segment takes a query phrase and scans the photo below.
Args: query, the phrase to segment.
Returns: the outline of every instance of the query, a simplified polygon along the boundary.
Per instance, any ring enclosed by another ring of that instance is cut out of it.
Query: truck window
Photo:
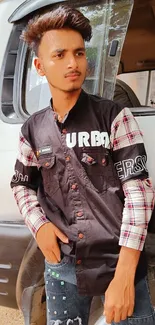
[[[154,107],[155,109],[155,71],[140,71],[142,72],[137,72],[121,74],[117,76],[117,79],[119,79],[123,81],[129,86],[131,87],[131,88],[134,92],[139,100],[141,105],[143,106]]]
[[[17,84],[16,81],[16,70],[19,64],[19,59],[21,56],[21,46],[20,35],[22,30],[24,26],[24,24],[16,24],[18,25],[13,25],[13,27],[9,38],[4,57],[0,73],[0,117],[4,122],[9,123],[19,123],[23,122],[21,117],[18,113],[16,102],[16,96],[15,96]]]
[[[93,27],[93,37],[90,43],[86,43],[86,47],[88,63],[88,74],[83,87],[88,93],[99,94],[112,99],[114,88],[114,83],[118,68],[119,60],[127,29],[128,22],[131,14],[132,5],[132,1],[125,1],[122,5],[121,1],[116,2],[111,1],[107,5],[107,1],[100,1],[100,4],[81,7],[77,7],[81,11],[89,18]],[[27,71],[25,86],[26,92],[25,111],[30,114],[47,106],[48,106],[50,98],[50,94],[46,79],[38,76],[38,75],[33,64],[34,54],[31,52],[28,57],[26,72]]]
[[[112,100],[114,91],[114,86],[119,64],[121,53],[129,22],[133,6],[133,0],[116,1],[114,0],[105,0],[95,1],[80,1],[80,7],[75,0],[74,2],[75,6],[88,17],[93,28],[93,36],[90,42],[86,46],[88,61],[88,75],[83,87],[86,91],[94,94],[98,94]],[[27,119],[33,113],[45,107],[49,104],[50,94],[46,79],[38,76],[33,64],[34,53],[28,50],[27,46],[20,39],[16,50],[17,54],[14,67],[11,72],[11,76],[6,73],[7,69],[6,61],[4,61],[4,68],[1,75],[0,94],[1,103],[0,110],[2,120],[9,123],[20,123]],[[10,87],[5,85],[7,77],[9,79]],[[8,59],[10,48],[8,48],[6,52],[6,56]],[[22,21],[19,22],[24,29],[25,18],[22,26]],[[16,22],[14,29],[18,30],[18,25]],[[10,99],[8,100],[5,96],[5,92]],[[8,108],[11,110],[8,115]],[[19,40],[20,33],[18,37]],[[12,36],[10,38],[12,41]],[[8,102],[9,104],[7,109]]]
[[[138,98],[140,102],[140,104],[145,106],[146,104],[147,89],[148,79],[148,71],[143,71],[141,72],[129,73],[118,75],[117,78],[123,81],[132,88],[132,89]],[[143,88],[143,92],[142,90]]]

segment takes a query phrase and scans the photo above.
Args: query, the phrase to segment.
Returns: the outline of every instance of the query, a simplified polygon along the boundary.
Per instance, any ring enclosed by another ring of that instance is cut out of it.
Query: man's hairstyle
[[[37,16],[30,20],[25,30],[22,32],[21,37],[28,45],[30,49],[32,49],[37,55],[38,51],[38,48],[40,44],[42,38],[45,32],[52,30],[57,29],[67,28],[72,29],[80,33],[82,37],[85,41],[90,41],[92,34],[92,30],[89,19],[86,18],[81,12],[74,8],[67,6],[62,5],[55,8],[39,16]]]

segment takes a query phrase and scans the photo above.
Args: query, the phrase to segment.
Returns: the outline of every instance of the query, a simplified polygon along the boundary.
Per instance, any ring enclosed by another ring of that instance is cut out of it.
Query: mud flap
[[[25,289],[22,295],[21,302],[21,309],[23,314],[24,320],[24,325],[46,325],[46,302],[45,295],[44,280],[43,280],[36,286],[32,286]]]

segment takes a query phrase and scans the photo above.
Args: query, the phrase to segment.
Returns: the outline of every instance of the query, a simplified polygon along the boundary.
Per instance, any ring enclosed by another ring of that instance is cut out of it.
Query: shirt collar
[[[75,111],[79,110],[79,109],[85,100],[87,96],[87,93],[82,89],[80,94],[77,100],[77,101],[70,111],[65,115],[62,121],[59,120],[58,114],[54,111],[53,106],[53,102],[51,97],[50,102],[50,108],[51,108],[54,115],[54,117],[57,121],[58,119],[60,123],[64,123],[70,114],[71,115],[75,113]]]

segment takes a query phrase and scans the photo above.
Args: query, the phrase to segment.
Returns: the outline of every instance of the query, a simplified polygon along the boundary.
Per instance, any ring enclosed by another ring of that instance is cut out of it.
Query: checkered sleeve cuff
[[[45,224],[51,222],[45,217],[47,216],[44,216],[42,212],[37,210],[38,211],[34,211],[32,215],[31,213],[29,216],[29,218],[25,219],[25,222],[34,237],[35,239],[36,237],[36,235],[38,231],[41,227],[42,226]]]
[[[119,245],[124,246],[138,250],[142,251],[144,245],[147,233],[148,224],[150,220],[153,211],[155,194],[153,189],[151,179],[145,179],[143,180],[139,179],[135,179],[128,181],[123,184],[123,189],[125,196],[125,202],[123,212],[122,224],[121,229]]]
[[[123,246],[137,250],[142,251],[143,249],[147,233],[147,229],[141,227],[130,225],[122,224],[121,229],[119,244],[121,246]]]
[[[40,227],[49,221],[46,217],[45,213],[44,212],[37,199],[36,192],[31,189],[27,188],[24,186],[17,186],[12,189],[13,191],[14,196],[20,211],[24,219],[25,224],[26,224],[34,237],[36,237],[36,234]]]

